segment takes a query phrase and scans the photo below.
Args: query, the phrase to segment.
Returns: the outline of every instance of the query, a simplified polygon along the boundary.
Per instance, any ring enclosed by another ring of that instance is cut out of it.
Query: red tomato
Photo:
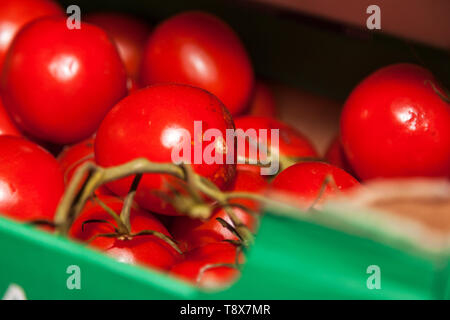
[[[450,104],[442,99],[445,94],[443,90],[429,71],[421,67],[409,64],[397,64],[380,69],[361,82],[352,92],[345,104],[341,118],[341,140],[348,159],[352,167],[361,179],[368,179],[380,177],[441,176],[450,176]]]
[[[46,151],[37,145],[20,137],[6,136],[0,136],[0,212],[17,220],[24,221],[39,219],[45,219],[52,220],[57,206],[64,190],[63,174],[57,160]]]
[[[302,162],[294,165],[284,170],[274,179],[271,185],[271,190],[291,193],[300,203],[300,205],[306,209],[313,205],[320,194],[321,189],[324,184],[326,177],[329,176],[333,178],[334,183],[327,183],[326,187],[320,198],[321,203],[330,196],[335,194],[339,191],[345,190],[355,186],[359,185],[358,181],[345,171],[339,168],[329,164],[318,162]]]
[[[185,260],[173,266],[171,270],[172,274],[183,279],[196,284],[198,279],[200,280],[198,284],[202,287],[213,288],[222,287],[231,284],[239,275],[239,271],[234,268],[225,266],[210,268],[200,275],[201,269],[209,265],[220,264],[235,264],[237,255],[237,248],[232,244],[224,242],[220,242],[216,243],[211,243],[195,249],[189,252],[185,253]],[[242,263],[243,258],[242,253],[239,258],[239,262]]]
[[[81,29],[67,29],[65,18],[43,18],[29,24],[18,34],[8,53],[8,58],[4,67],[2,81],[2,95],[5,107],[19,126],[31,135],[46,141],[63,144],[78,142],[92,135],[107,112],[119,99],[127,94],[125,69],[115,46],[109,39],[107,34],[99,28],[84,22]]]
[[[77,144],[65,147],[59,155],[57,159],[60,164],[64,174],[65,183],[67,184],[71,179],[77,168],[82,164],[88,161],[95,161],[94,150],[94,138],[89,138]]]
[[[127,83],[128,94],[131,94],[142,88],[138,82],[134,79],[130,78],[128,78]]]
[[[60,164],[64,174],[64,179],[66,186],[70,182],[72,177],[78,168],[83,164],[89,161],[95,162],[94,149],[94,138],[89,138],[77,144],[65,147],[59,155],[57,159]],[[97,189],[96,194],[105,194],[107,195],[112,193],[104,186]]]
[[[102,28],[110,34],[117,46],[120,55],[125,65],[128,74],[132,79],[136,79],[141,65],[143,53],[146,41],[150,33],[150,28],[145,23],[127,15],[116,13],[93,13],[95,14],[88,15],[85,20]]]
[[[202,12],[186,12],[170,18],[159,25],[154,31],[150,37],[145,50],[141,78],[144,85],[148,84],[174,82],[193,85],[209,91],[218,97],[230,111],[233,115],[242,113],[247,106],[252,93],[254,79],[251,63],[244,47],[237,36],[230,27],[216,17]]]
[[[327,162],[331,164],[344,170],[349,173],[353,176],[355,176],[351,167],[346,157],[345,153],[343,149],[340,141],[339,136],[336,136],[332,141],[329,146],[325,155],[325,158]]]
[[[218,242],[226,239],[233,240],[239,239],[230,231],[221,225],[216,219],[220,218],[233,225],[233,223],[224,209],[217,209],[208,221],[203,221],[199,219],[192,219],[188,217],[175,217],[170,229],[182,250],[191,250],[202,245],[207,243]],[[238,170],[232,191],[246,191],[260,193],[265,190],[268,184],[260,175],[249,171],[244,171]],[[233,208],[234,213],[242,223],[246,225],[250,230],[254,232],[256,227],[256,222],[254,217],[240,208]],[[257,211],[259,206],[253,201],[245,199],[236,199],[229,202],[246,206],[252,210]]]
[[[241,117],[235,118],[236,129],[241,129],[245,132],[250,129],[256,130],[256,133],[259,140],[259,146],[257,150],[248,148],[251,145],[253,149],[255,144],[249,144],[247,141],[245,148],[245,154],[243,153],[238,144],[238,156],[254,159],[249,152],[251,150],[255,150],[259,153],[259,150],[265,151],[265,149],[273,149],[272,152],[277,152],[275,146],[272,146],[271,139],[271,129],[279,129],[279,142],[278,151],[279,155],[294,160],[297,158],[303,158],[318,157],[317,153],[311,142],[299,131],[284,123],[273,118],[268,117],[246,116]],[[247,164],[238,164],[237,168],[239,169],[252,171],[259,174],[261,169],[259,166]],[[265,135],[259,134],[261,129],[267,129],[267,139],[266,144],[262,137]],[[257,157],[259,160],[259,155]]]
[[[202,121],[203,133],[210,128],[217,129],[225,138],[227,129],[233,129],[234,125],[230,115],[221,102],[213,95],[203,90],[194,87],[183,85],[156,85],[140,90],[124,99],[115,106],[103,121],[97,133],[95,143],[95,154],[97,163],[107,167],[122,164],[140,157],[144,157],[155,162],[172,162],[172,149],[183,144],[184,139],[179,129],[184,129],[190,133],[191,159],[194,159],[195,149],[200,148],[203,153],[211,142],[201,142],[203,135],[194,132],[194,121]],[[148,174],[143,177],[136,194],[136,201],[145,208],[158,213],[167,214],[175,214],[173,208],[159,197],[157,193],[162,191],[170,194],[170,185],[174,185],[174,179],[164,174]],[[235,173],[235,164],[225,164],[226,156],[225,141],[213,149],[220,154],[224,164],[206,164],[202,156],[201,163],[193,165],[193,169],[198,173],[208,178],[219,187],[223,188],[233,180]],[[118,195],[124,195],[128,192],[133,178],[129,177],[108,184],[108,188]]]
[[[0,99],[0,135],[4,135],[21,136],[20,132],[11,119],[9,115],[5,109],[2,102],[1,97]]]
[[[88,244],[106,253],[121,262],[132,264],[141,264],[162,269],[168,269],[181,258],[181,255],[165,241],[153,235],[137,236],[130,239],[123,239],[104,237],[99,236],[94,239],[93,236],[105,233],[114,233],[114,228],[109,224],[105,222],[93,223],[83,223],[89,220],[105,220],[117,227],[117,225],[113,218],[98,204],[90,200],[86,205],[80,215],[74,222],[69,232],[70,236],[82,241],[93,240]],[[139,209],[132,208],[130,216],[131,233],[136,233],[145,230],[151,230],[159,232],[167,236],[171,237],[166,228],[151,214]],[[123,205],[123,201],[117,198],[109,196],[101,196],[98,198],[102,201],[119,215]]]
[[[276,117],[277,111],[275,99],[271,90],[266,84],[260,81],[256,81],[252,99],[250,103],[249,114],[255,116]]]
[[[2,0],[0,3],[0,70],[2,69],[7,51],[18,31],[26,24],[36,19],[46,16],[52,16],[57,15],[61,16],[64,14],[62,9],[55,1],[49,0]]]

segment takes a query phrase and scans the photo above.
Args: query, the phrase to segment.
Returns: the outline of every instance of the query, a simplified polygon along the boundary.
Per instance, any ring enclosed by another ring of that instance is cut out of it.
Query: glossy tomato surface
[[[218,266],[218,264],[226,264],[235,265],[236,261],[243,262],[243,257],[241,253],[237,260],[237,248],[232,244],[224,242],[210,243],[195,249],[184,254],[184,261],[173,266],[171,270],[171,274],[197,285],[207,288],[216,288],[230,285],[239,275],[239,271],[234,268],[226,266]],[[212,267],[206,270],[207,266]]]
[[[27,221],[37,219],[45,219],[49,220],[53,219],[56,208],[64,190],[63,174],[59,165],[55,158],[46,151],[37,145],[20,137],[6,136],[0,136],[0,212],[14,219],[22,221]]]
[[[165,241],[152,235],[136,236],[130,239],[122,239],[98,236],[94,238],[94,236],[106,233],[115,233],[113,226],[117,227],[116,223],[110,215],[98,204],[90,200],[72,226],[69,233],[70,236],[79,240],[84,241],[90,240],[89,244],[111,256],[121,262],[131,264],[141,264],[162,269],[168,269],[181,258],[181,255]],[[167,236],[171,237],[166,228],[151,214],[133,207],[130,215],[131,233],[135,233],[146,230],[151,230],[159,232]],[[99,196],[99,199],[115,212],[119,215],[123,205],[123,201],[117,198],[109,196]],[[102,222],[86,223],[90,220],[102,220],[110,222]]]
[[[224,240],[239,240],[234,234],[219,223],[216,219],[221,218],[233,226],[235,226],[224,209],[220,208],[215,211],[211,217],[205,221],[198,219],[194,219],[187,217],[175,217],[170,228],[172,234],[179,244],[181,250],[191,250],[202,245],[209,243],[218,242]],[[262,193],[267,188],[268,184],[260,175],[249,171],[238,170],[234,184],[231,191],[243,191],[257,193]],[[253,232],[256,232],[256,218],[239,207],[234,207],[233,211],[237,218]],[[246,199],[234,199],[229,202],[239,204],[257,212],[260,206],[253,201]]]
[[[257,116],[276,117],[277,113],[276,102],[273,93],[268,85],[260,81],[256,82],[248,113],[250,115]]]
[[[369,76],[354,89],[346,101],[341,118],[341,140],[348,159],[352,167],[361,179],[368,179],[382,177],[440,176],[450,176],[450,105],[445,100],[445,93],[431,73],[427,70],[419,66],[408,64],[397,64],[380,69]]]
[[[185,12],[168,19],[155,28],[146,46],[141,77],[143,84],[149,84],[173,82],[188,84],[202,88],[216,95],[225,105],[233,115],[242,113],[247,106],[253,90],[253,70],[247,52],[238,37],[230,27],[216,17],[206,13],[198,12]]]
[[[115,46],[103,30],[87,23],[82,23],[82,29],[67,29],[65,18],[43,18],[29,24],[20,31],[9,51],[1,81],[3,104],[19,127],[32,136],[45,141],[64,144],[77,142],[92,135],[110,108],[127,93],[125,69]]]
[[[154,162],[174,162],[172,155],[172,150],[176,150],[187,144],[190,154],[190,158],[194,170],[199,174],[209,179],[219,187],[224,188],[233,180],[235,173],[235,164],[226,164],[226,146],[225,139],[210,139],[215,142],[202,142],[203,134],[208,129],[214,129],[225,138],[227,129],[233,129],[234,125],[230,115],[221,102],[213,95],[203,90],[194,87],[183,85],[154,85],[136,92],[123,99],[111,110],[103,121],[97,133],[95,143],[95,154],[97,163],[107,167],[121,164],[142,157]],[[148,174],[143,177],[136,194],[136,201],[142,206],[157,213],[168,214],[174,214],[173,208],[159,196],[160,192],[170,193],[171,185],[178,183],[167,175],[159,174]],[[118,195],[123,195],[127,193],[131,185],[132,177],[109,183],[109,188]],[[222,164],[215,162],[207,165],[204,155],[209,145],[213,146],[212,153],[222,160]],[[198,132],[194,132],[194,121],[200,121],[202,127]],[[199,158],[199,162],[195,164],[195,153]],[[173,151],[177,155],[185,155],[181,152]]]
[[[11,119],[10,116],[5,109],[2,102],[1,97],[0,100],[0,135],[4,135],[21,136],[21,134],[19,130]]]
[[[263,156],[267,154],[266,150],[274,153],[278,153],[280,157],[280,167],[282,167],[282,157],[288,158],[294,161],[304,158],[314,158],[318,156],[316,151],[309,139],[298,130],[280,121],[270,117],[254,116],[244,116],[235,118],[235,123],[236,129],[240,129],[250,137],[246,143],[244,148],[240,147],[238,141],[237,148],[237,155],[242,159],[254,160],[258,159],[269,160],[265,157],[260,157],[260,150]],[[239,169],[252,171],[260,174],[261,170],[260,166],[245,164],[237,164]],[[272,143],[273,131],[278,132],[278,141],[274,140]],[[256,134],[257,140],[251,134],[252,130]],[[256,158],[252,155],[256,152]],[[256,141],[258,145],[256,149]]]
[[[95,13],[87,15],[85,20],[88,22],[100,27],[109,33],[118,47],[119,53],[126,67],[128,75],[133,79],[137,79],[141,64],[146,41],[150,33],[150,27],[145,23],[133,17],[124,14],[104,12],[105,13]]]
[[[28,23],[36,19],[46,16],[62,16],[64,13],[61,7],[57,3],[56,1],[48,0],[1,0],[0,3],[0,71],[1,71],[6,55],[7,51],[19,30]]]
[[[331,196],[360,184],[356,179],[342,169],[326,163],[318,162],[305,162],[298,163],[282,171],[271,183],[271,190],[291,194],[294,200],[298,200],[300,206],[306,209],[313,205],[316,202],[321,203]],[[327,177],[332,178],[327,184],[326,182]],[[321,189],[325,186],[323,193],[321,195]]]

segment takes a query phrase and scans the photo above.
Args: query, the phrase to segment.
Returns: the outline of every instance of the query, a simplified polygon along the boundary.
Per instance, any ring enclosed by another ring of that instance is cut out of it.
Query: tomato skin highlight
[[[232,115],[240,114],[245,110],[251,97],[254,83],[253,71],[249,57],[241,41],[229,26],[213,15],[201,12],[186,12],[174,16],[166,20],[156,27],[149,39],[145,49],[141,80],[144,85],[150,84],[171,82],[187,84],[202,88],[217,96],[226,106]]]
[[[359,181],[343,170],[330,164],[319,162],[304,162],[295,164],[281,172],[272,182],[270,188],[273,191],[287,193],[292,195],[294,199],[299,201],[300,207],[306,209],[313,205],[320,194],[320,191],[327,176],[331,176],[335,184],[339,191],[343,191],[359,185]],[[318,203],[321,203],[331,196],[336,194],[337,190],[334,189],[331,183],[328,183]]]
[[[184,260],[176,264],[171,268],[170,273],[180,278],[197,285],[197,280],[202,269],[203,268],[208,265],[219,264],[235,264],[237,255],[236,246],[225,242],[219,242],[215,243],[210,243],[195,249],[184,254]],[[237,269],[225,266],[217,267],[206,270],[200,278],[198,285],[205,288],[217,288],[229,285],[239,276],[239,272]],[[239,253],[239,263],[243,263],[243,255]]]
[[[11,119],[9,115],[5,109],[2,102],[1,97],[0,100],[0,135],[7,135],[18,136],[18,137],[22,136],[22,135],[19,130]]]
[[[108,223],[86,223],[83,227],[83,222],[94,219],[105,220],[117,226],[112,217],[99,205],[91,200],[89,200],[79,217],[75,220],[69,232],[70,237],[82,241],[86,241],[90,240],[89,245],[104,252],[119,261],[130,264],[140,264],[159,269],[166,270],[181,259],[181,255],[167,243],[153,235],[137,236],[129,240],[123,240],[115,238],[101,237],[92,238],[96,235],[114,232],[114,229]],[[150,213],[137,208],[132,208],[130,216],[131,233],[136,233],[145,230],[150,230],[157,231],[167,236],[172,237],[165,227]],[[109,196],[102,195],[98,198],[119,215],[123,205],[123,200]]]
[[[84,22],[81,29],[67,29],[65,18],[43,18],[30,23],[19,32],[10,48],[1,79],[2,96],[4,105],[18,126],[25,132],[38,139],[59,144],[75,143],[91,136],[95,131],[103,118],[119,99],[127,94],[125,69],[115,46],[105,32],[97,27]]]
[[[97,163],[107,167],[121,164],[142,157],[154,162],[172,162],[172,149],[183,144],[183,139],[179,134],[179,129],[185,129],[190,133],[191,157],[193,160],[196,146],[200,146],[203,137],[194,135],[194,121],[202,121],[203,132],[210,128],[219,130],[225,139],[227,129],[234,129],[234,125],[230,115],[221,102],[213,95],[201,89],[184,85],[161,85],[152,86],[139,90],[120,101],[108,114],[103,121],[96,135],[95,146],[95,154]],[[173,215],[177,214],[172,206],[155,193],[163,191],[170,193],[170,186],[178,187],[180,182],[165,174],[145,174],[137,190],[136,201],[144,208],[157,213]],[[235,164],[226,164],[226,149],[222,156],[223,164],[216,163],[206,164],[202,153],[211,142],[202,142],[201,147],[202,155],[202,163],[192,165],[194,171],[210,180],[220,188],[225,188],[233,181],[235,174]],[[122,196],[126,194],[130,188],[133,176],[109,183],[107,187],[115,193]]]
[[[150,34],[151,29],[143,22],[133,17],[124,14],[105,12],[101,13],[95,13],[87,15],[85,21],[89,22],[102,28],[110,34],[118,48],[119,53],[126,68],[129,77],[135,81],[137,78],[142,62],[143,53],[147,39]]]
[[[370,75],[356,86],[346,101],[341,117],[340,127],[342,144],[350,164],[360,178],[364,180],[376,178],[405,177],[421,176],[426,177],[450,177],[450,106],[440,95],[445,96],[444,91],[430,72],[422,67],[410,64],[397,64],[382,68]]]
[[[47,0],[2,0],[0,4],[0,74],[4,63],[7,52],[20,29],[30,22],[42,17],[49,16],[63,16],[64,14],[63,10],[55,1]]]
[[[205,221],[182,216],[180,217],[175,217],[170,227],[170,231],[179,244],[180,248],[184,251],[188,251],[208,243],[218,242],[224,240],[238,240],[238,238],[230,231],[221,225],[216,219],[221,218],[233,226],[233,223],[223,208],[215,210],[210,218]],[[248,171],[238,170],[234,184],[230,191],[245,191],[257,193],[263,193],[269,184],[258,174]],[[256,218],[251,215],[240,208],[234,207],[233,211],[237,218],[253,232],[256,232]],[[230,203],[240,204],[256,212],[259,210],[259,205],[252,200],[244,199],[233,199]]]
[[[63,175],[60,167],[55,158],[42,148],[35,144],[20,137],[8,136],[0,136],[0,212],[7,216],[20,221],[28,221],[36,219],[41,219],[52,220],[54,216],[56,208],[64,191]]]
[[[254,116],[243,116],[234,118],[236,129],[241,129],[245,132],[250,129],[256,130],[257,135],[261,148],[258,146],[257,151],[273,148],[271,144],[271,130],[275,129],[279,129],[279,142],[278,149],[280,155],[290,158],[314,158],[318,157],[318,154],[310,140],[298,130],[276,119],[270,117]],[[261,172],[261,167],[256,165],[248,164],[238,164],[237,166],[238,170],[248,170],[260,174]],[[246,142],[245,149],[245,154],[238,146],[237,153],[239,157],[244,157],[254,159],[249,153],[250,150],[248,141]],[[267,130],[267,140],[265,143],[262,139],[263,135],[259,133],[261,129]],[[259,153],[257,157],[259,160]]]

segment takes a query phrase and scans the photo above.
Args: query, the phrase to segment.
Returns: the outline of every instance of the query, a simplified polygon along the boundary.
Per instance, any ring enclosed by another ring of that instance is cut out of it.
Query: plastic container
[[[122,264],[102,254],[66,239],[58,237],[0,217],[0,251],[2,255],[0,266],[0,296],[12,283],[21,287],[28,299],[442,299],[449,298],[449,251],[445,248],[435,249],[423,247],[412,234],[401,232],[389,226],[389,221],[373,219],[371,213],[357,213],[362,218],[349,220],[344,213],[345,208],[329,207],[322,214],[310,216],[280,208],[271,208],[264,217],[254,245],[250,250],[240,278],[227,289],[212,292],[204,291],[172,277],[150,269]],[[67,282],[72,273],[66,271],[73,265],[80,267],[80,289],[68,289]],[[374,266],[379,267],[381,288],[377,289],[370,286]]]

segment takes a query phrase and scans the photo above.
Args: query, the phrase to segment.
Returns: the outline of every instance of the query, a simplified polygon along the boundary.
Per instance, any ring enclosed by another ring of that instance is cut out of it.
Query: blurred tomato
[[[204,89],[216,95],[225,105],[233,115],[242,113],[248,105],[253,89],[253,70],[247,52],[238,37],[230,27],[215,16],[200,12],[185,12],[170,18],[158,25],[150,37],[145,50],[141,79],[144,85],[149,84],[173,82],[193,85]]]
[[[275,99],[271,90],[268,85],[260,81],[256,82],[248,113],[250,115],[257,116],[276,117],[277,111]]]
[[[340,141],[339,136],[336,136],[331,142],[326,152],[325,157],[325,158],[327,162],[344,170],[354,176],[356,176],[355,175],[346,157],[345,153],[343,149]]]
[[[239,275],[239,271],[235,268],[228,266],[218,266],[221,264],[226,264],[235,265],[236,261],[243,262],[243,255],[239,254],[239,259],[237,259],[237,248],[232,244],[224,242],[210,243],[185,253],[183,261],[173,266],[171,270],[171,274],[175,275],[185,280],[193,283],[205,288],[216,288],[230,285]]]
[[[133,80],[138,78],[137,77],[141,67],[142,59],[146,41],[150,33],[150,29],[147,24],[133,17],[119,13],[92,13],[94,14],[87,15],[85,20],[104,29],[112,37],[118,48],[119,53],[125,65],[128,74]]]
[[[321,203],[331,196],[355,186],[359,185],[358,181],[344,170],[329,164],[320,162],[305,162],[298,163],[282,171],[272,182],[271,189],[278,192],[289,193],[294,199],[300,201],[299,205],[306,209],[316,203]],[[321,188],[324,188],[322,195]]]

